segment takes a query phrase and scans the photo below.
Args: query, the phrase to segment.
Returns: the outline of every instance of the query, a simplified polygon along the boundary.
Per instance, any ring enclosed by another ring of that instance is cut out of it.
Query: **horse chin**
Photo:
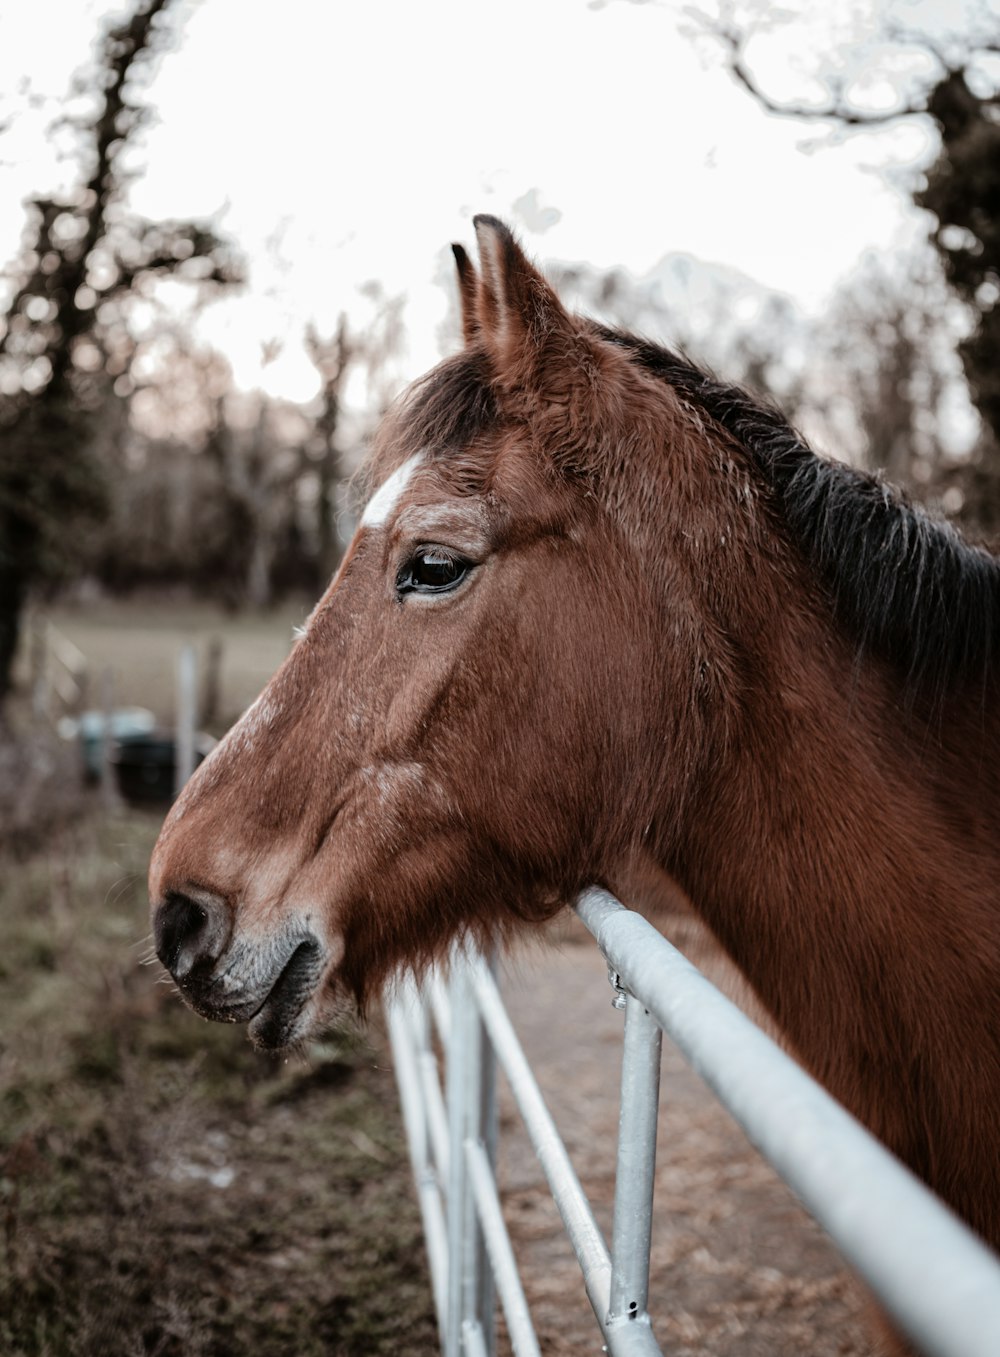
[[[257,1049],[273,1052],[284,1050],[302,1041],[314,1024],[310,1019],[316,1006],[314,1002],[323,977],[326,958],[316,938],[310,937],[300,942],[288,958],[263,1002],[250,1019],[248,1029],[250,1040]]]
[[[302,1010],[296,1013],[276,1012],[266,1006],[248,1024],[248,1034],[253,1047],[262,1053],[275,1054],[292,1051],[300,1047],[311,1033],[314,1025]]]

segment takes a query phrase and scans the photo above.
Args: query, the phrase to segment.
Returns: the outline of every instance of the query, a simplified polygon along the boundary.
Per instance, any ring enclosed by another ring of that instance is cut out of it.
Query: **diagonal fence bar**
[[[587,1293],[595,1312],[602,1324],[607,1313],[610,1291],[611,1262],[605,1241],[513,1028],[492,975],[481,966],[471,972],[473,989],[497,1058],[505,1074],[582,1270]]]
[[[512,1347],[517,1357],[541,1357],[539,1345],[533,1328],[527,1303],[510,1240],[504,1222],[492,1164],[482,1144],[467,1141],[465,1146],[470,1182],[483,1232],[486,1247],[506,1321]]]

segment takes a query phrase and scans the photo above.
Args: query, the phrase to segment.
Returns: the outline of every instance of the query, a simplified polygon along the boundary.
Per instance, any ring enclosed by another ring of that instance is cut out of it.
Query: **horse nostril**
[[[199,891],[197,899],[183,893],[170,891],[155,912],[153,924],[157,956],[177,980],[184,980],[198,963],[213,963],[222,952],[230,932],[229,912],[224,900],[208,891]]]

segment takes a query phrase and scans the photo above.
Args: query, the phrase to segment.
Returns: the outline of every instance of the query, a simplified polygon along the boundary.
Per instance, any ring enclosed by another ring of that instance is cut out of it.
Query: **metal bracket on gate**
[[[614,991],[613,997],[611,1001],[611,1006],[617,1010],[624,1010],[626,1006],[627,992],[621,983],[620,977],[617,971],[609,963],[608,968],[608,979]]]

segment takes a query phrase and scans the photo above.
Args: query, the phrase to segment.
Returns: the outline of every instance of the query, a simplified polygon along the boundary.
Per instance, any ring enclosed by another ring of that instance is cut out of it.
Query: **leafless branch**
[[[744,52],[748,34],[731,26],[702,17],[705,30],[722,44],[726,53],[726,63],[735,78],[765,110],[777,116],[804,121],[835,121],[841,125],[854,128],[884,126],[900,118],[926,112],[926,97],[886,110],[865,110],[856,108],[846,96],[842,82],[830,81],[831,98],[822,104],[782,103],[772,98],[760,85],[746,63]]]

